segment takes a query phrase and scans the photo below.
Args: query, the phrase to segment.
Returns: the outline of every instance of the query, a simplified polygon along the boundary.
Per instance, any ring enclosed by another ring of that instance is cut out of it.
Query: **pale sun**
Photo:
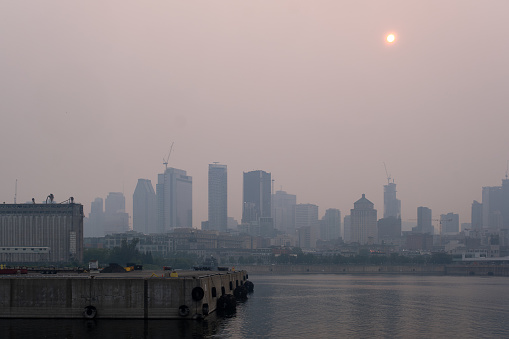
[[[386,39],[388,41],[386,42],[393,43],[395,40],[395,35],[393,34],[389,34]]]

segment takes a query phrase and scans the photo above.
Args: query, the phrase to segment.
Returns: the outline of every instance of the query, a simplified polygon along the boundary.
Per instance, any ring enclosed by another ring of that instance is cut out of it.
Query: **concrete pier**
[[[230,272],[208,271],[178,271],[178,277],[169,277],[169,271],[135,271],[124,273],[111,273],[63,275],[55,275],[29,274],[25,276],[0,276],[0,317],[5,318],[91,318],[146,319],[193,319],[205,317],[216,310],[217,301],[223,294],[231,294],[247,280],[247,272],[243,271]]]

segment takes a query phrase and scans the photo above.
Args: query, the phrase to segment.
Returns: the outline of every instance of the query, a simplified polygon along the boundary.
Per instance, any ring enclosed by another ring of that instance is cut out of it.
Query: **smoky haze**
[[[397,185],[403,221],[415,218],[418,205],[431,207],[434,217],[447,212],[460,213],[460,222],[469,222],[472,199],[481,200],[481,186],[498,186],[505,175],[509,141],[508,124],[509,90],[509,3],[505,1],[324,1],[274,0],[266,1],[4,1],[0,2],[0,99],[2,156],[0,186],[3,201],[12,203],[18,178],[18,202],[43,200],[51,192],[59,202],[73,196],[89,210],[91,201],[112,191],[124,191],[128,212],[132,214],[132,195],[138,178],[151,179],[154,186],[172,142],[176,142],[168,166],[184,169],[193,177],[193,227],[207,219],[207,165],[215,161],[228,165],[228,214],[240,221],[242,201],[242,172],[259,169],[271,172],[277,188],[297,195],[297,202],[320,205],[320,217],[327,208],[339,208],[345,216],[364,192],[382,216],[383,186],[387,182],[383,161]],[[393,31],[396,42],[389,46],[384,38]]]

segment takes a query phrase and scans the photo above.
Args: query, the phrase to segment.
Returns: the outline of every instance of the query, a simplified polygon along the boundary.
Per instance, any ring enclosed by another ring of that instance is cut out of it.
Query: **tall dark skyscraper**
[[[223,232],[227,231],[228,214],[227,213],[227,166],[219,164],[209,164],[208,177],[208,229],[213,230],[217,230]]]
[[[482,229],[483,215],[482,217],[483,208],[482,204],[474,200],[472,204],[471,213],[471,228],[478,231]]]
[[[244,172],[243,177],[243,202],[242,223],[258,222],[260,218],[271,218],[271,174],[260,170],[256,170],[258,171]]]
[[[428,233],[432,235],[434,234],[434,228],[432,224],[432,210],[426,207],[418,207],[417,212],[417,226],[412,230],[418,233]]]
[[[153,233],[157,233],[157,198],[154,189],[150,180],[146,179],[139,179],[133,195],[133,230],[147,234]]]
[[[186,171],[174,168],[167,168],[164,174],[158,174],[158,184],[156,185],[158,226],[158,232],[161,233],[167,232],[175,228],[188,227],[192,227],[192,177],[187,175]]]

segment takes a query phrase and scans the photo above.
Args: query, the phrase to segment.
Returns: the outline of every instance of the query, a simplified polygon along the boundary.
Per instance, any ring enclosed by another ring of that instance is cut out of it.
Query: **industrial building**
[[[0,204],[0,262],[5,263],[62,263],[81,262],[83,258],[83,205],[74,203],[72,198],[65,203],[58,204],[53,202],[41,204],[30,203],[24,204]]]

